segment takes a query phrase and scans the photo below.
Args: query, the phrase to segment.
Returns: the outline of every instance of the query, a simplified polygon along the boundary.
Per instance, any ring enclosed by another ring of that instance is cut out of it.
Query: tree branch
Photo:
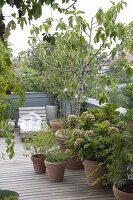
[[[87,64],[85,64],[84,68],[85,66],[85,68],[91,64],[91,62],[96,56],[102,48],[103,47],[105,42],[103,42],[103,43],[93,56],[91,58]]]

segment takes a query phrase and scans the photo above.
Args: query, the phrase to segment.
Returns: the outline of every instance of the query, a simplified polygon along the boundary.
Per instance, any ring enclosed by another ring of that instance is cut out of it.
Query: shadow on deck
[[[64,182],[58,183],[51,183],[48,179],[48,175],[46,171],[46,174],[39,175],[35,174],[32,165],[32,163],[29,157],[28,158],[23,155],[24,151],[22,142],[20,140],[19,136],[16,136],[16,141],[15,148],[16,156],[11,160],[7,159],[5,160],[1,160],[0,169],[0,189],[8,189],[13,190],[19,193],[20,195],[20,200],[54,200],[52,199],[61,200],[114,200],[114,198],[111,190],[106,189],[97,189],[91,188],[87,185],[85,177],[84,170],[66,170],[65,175]],[[0,138],[0,150],[4,147],[4,143],[3,138]]]

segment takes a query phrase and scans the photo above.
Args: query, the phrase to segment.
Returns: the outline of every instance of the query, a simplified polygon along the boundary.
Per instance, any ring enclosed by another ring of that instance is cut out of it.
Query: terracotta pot
[[[81,160],[79,160],[75,155],[75,157],[68,159],[67,163],[66,168],[72,170],[79,170],[84,168],[83,164],[82,164]]]
[[[115,196],[117,200],[133,200],[133,194],[124,192],[118,189],[118,187],[117,189],[115,185],[113,185],[113,190],[114,196]]]
[[[104,181],[100,180],[99,181],[97,180],[103,177],[106,173],[107,171],[106,167],[100,166],[98,166],[98,163],[96,161],[86,160],[83,162],[86,176],[87,182],[89,186],[99,187],[103,187],[103,182]],[[95,181],[98,181],[96,184],[95,185]]]
[[[81,161],[82,160],[77,159],[76,155],[75,157],[68,159],[66,167],[67,169],[74,170],[83,169],[84,167]],[[58,131],[55,133],[56,140],[58,143],[61,151],[65,152],[67,148],[68,149],[69,149],[67,145],[66,146],[65,142],[68,138],[68,136],[60,135]]]
[[[60,121],[52,120],[50,120],[50,126],[55,133],[57,131],[64,128],[64,122]]]
[[[65,170],[66,162],[62,162],[54,163],[45,161],[45,164],[48,171],[48,176],[50,181],[53,182],[60,182],[64,180],[64,176]]]
[[[69,138],[67,136],[59,134],[59,133],[57,130],[55,133],[55,137],[57,142],[59,145],[61,151],[65,152],[66,150],[67,148],[68,150],[68,147],[65,143],[65,141]]]
[[[37,154],[39,155],[32,155],[31,160],[32,160],[35,173],[40,174],[47,172],[46,171],[46,167],[44,161],[44,156]]]

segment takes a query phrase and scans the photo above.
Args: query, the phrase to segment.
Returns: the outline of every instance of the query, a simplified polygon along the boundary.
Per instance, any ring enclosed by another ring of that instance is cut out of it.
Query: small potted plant
[[[56,131],[55,136],[57,141],[59,145],[61,150],[64,151],[68,148],[65,143],[66,140],[70,137],[71,137],[72,132],[74,129],[75,128],[78,126],[79,121],[77,116],[75,115],[70,115],[68,116],[66,122],[67,120],[66,129],[63,129]]]
[[[31,154],[31,159],[33,163],[33,168],[34,166],[35,173],[39,174],[41,173],[45,173],[46,171],[45,162],[44,164],[45,155],[46,151],[51,147],[52,147],[55,142],[54,134],[49,128],[48,130],[35,132],[35,134],[34,134],[30,137],[25,140],[25,146],[26,150],[29,150]]]
[[[74,129],[79,126],[79,118],[75,115],[69,115],[67,118],[67,129],[58,130],[55,134],[56,138],[56,142],[57,141],[59,145],[61,150],[65,152],[66,148],[67,150],[68,148],[67,142],[70,137],[71,139],[71,136],[73,132]],[[68,169],[75,170],[83,169],[83,165],[81,161],[76,155],[72,155],[68,160],[66,168]]]
[[[48,171],[48,176],[50,181],[55,182],[60,182],[64,180],[65,167],[67,163],[68,155],[68,153],[67,152],[63,152],[55,148],[51,149],[47,152],[45,162],[46,167]]]
[[[112,144],[111,144],[109,149],[107,150],[111,152],[111,153],[107,160],[108,164],[108,179],[110,183],[114,184],[113,187],[114,196],[115,196],[117,200],[129,200],[133,199],[133,123],[132,119],[133,111],[129,110],[122,118],[122,122],[121,120],[117,125],[120,129],[121,131],[116,134],[112,133]]]

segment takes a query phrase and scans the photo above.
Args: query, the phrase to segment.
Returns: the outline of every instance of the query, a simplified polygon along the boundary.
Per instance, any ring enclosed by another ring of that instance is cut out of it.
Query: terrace
[[[48,180],[48,173],[44,174],[38,175],[34,173],[33,167],[30,158],[24,155],[24,151],[23,144],[18,133],[15,133],[15,149],[16,155],[11,161],[7,158],[4,160],[1,159],[0,182],[1,189],[15,190],[20,196],[20,200],[51,200],[55,199],[62,200],[90,200],[114,200],[113,194],[111,189],[102,188],[98,189],[89,187],[86,182],[84,170],[66,170],[65,175],[64,182],[58,183],[53,183]],[[5,147],[5,143],[3,138],[0,138],[0,151]]]

